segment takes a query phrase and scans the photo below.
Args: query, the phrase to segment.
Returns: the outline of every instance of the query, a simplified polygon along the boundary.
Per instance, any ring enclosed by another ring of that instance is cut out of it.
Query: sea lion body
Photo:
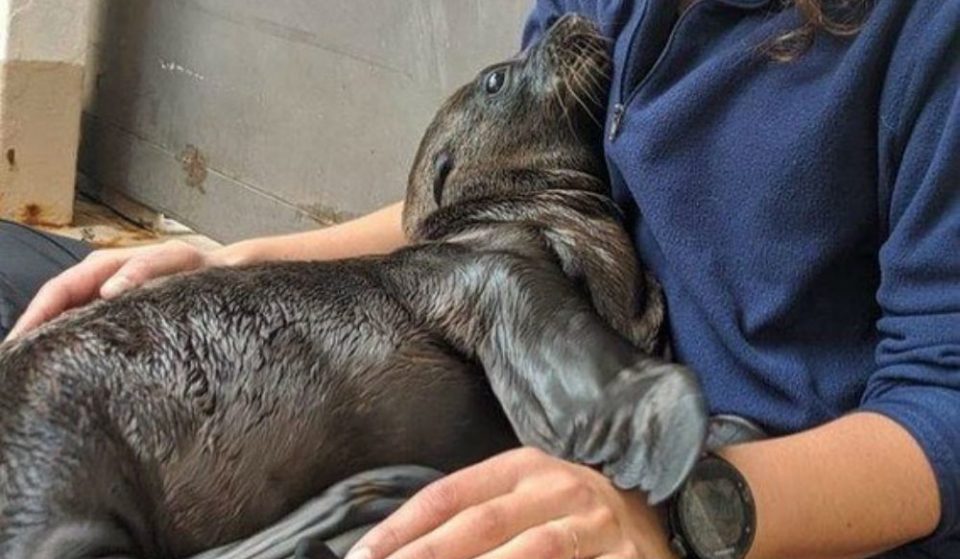
[[[342,263],[292,263],[240,269],[220,269],[181,278],[84,310],[4,354],[2,378],[3,432],[31,438],[29,447],[4,446],[3,489],[9,506],[40,491],[55,499],[35,514],[61,514],[79,504],[90,509],[92,521],[122,515],[134,533],[141,557],[179,557],[245,536],[271,523],[327,486],[358,471],[388,464],[418,463],[449,471],[516,443],[479,367],[465,360],[425,328],[385,289],[375,260]],[[6,517],[7,522],[28,521],[23,513]]]
[[[13,559],[175,558],[244,537],[264,528],[334,482],[360,470],[391,464],[415,463],[449,471],[521,442],[537,444],[563,456],[600,465],[616,480],[662,494],[673,489],[698,452],[705,428],[700,395],[688,371],[653,360],[634,346],[653,351],[659,340],[663,311],[658,289],[638,269],[614,207],[606,197],[596,131],[588,125],[589,107],[575,103],[570,93],[600,95],[601,74],[582,74],[607,63],[602,42],[586,20],[565,17],[535,49],[506,64],[505,83],[498,90],[486,75],[462,89],[443,107],[422,144],[411,176],[404,220],[413,245],[389,255],[334,262],[287,263],[214,270],[174,277],[71,313],[0,351],[0,556]],[[593,86],[571,80],[593,78]]]

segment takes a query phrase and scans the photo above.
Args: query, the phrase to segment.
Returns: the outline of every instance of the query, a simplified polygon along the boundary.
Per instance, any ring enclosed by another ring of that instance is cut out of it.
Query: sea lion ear
[[[435,156],[433,164],[434,175],[433,192],[434,200],[439,208],[442,204],[444,190],[446,183],[448,177],[453,168],[453,157],[449,150],[443,150]]]

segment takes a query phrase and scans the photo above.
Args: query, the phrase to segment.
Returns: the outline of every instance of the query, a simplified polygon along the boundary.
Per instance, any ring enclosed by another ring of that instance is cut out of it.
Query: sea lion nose
[[[561,29],[568,26],[573,26],[582,25],[588,22],[588,19],[580,15],[573,13],[567,13],[558,19],[555,24],[558,29]]]
[[[554,24],[556,31],[562,35],[569,35],[579,33],[589,33],[596,30],[596,25],[588,18],[575,14],[567,14],[562,17]]]
[[[600,29],[591,19],[575,14],[567,14],[556,21],[550,29],[546,38],[540,45],[541,49],[565,56],[581,57],[587,55],[598,55],[607,49],[599,44],[603,41]]]

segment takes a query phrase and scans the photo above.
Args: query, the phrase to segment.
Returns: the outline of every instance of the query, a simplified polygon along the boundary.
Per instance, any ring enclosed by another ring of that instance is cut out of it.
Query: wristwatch
[[[682,559],[744,559],[752,544],[756,527],[756,511],[753,497],[745,479],[733,465],[716,455],[708,454],[696,464],[688,479],[668,506],[671,546]]]

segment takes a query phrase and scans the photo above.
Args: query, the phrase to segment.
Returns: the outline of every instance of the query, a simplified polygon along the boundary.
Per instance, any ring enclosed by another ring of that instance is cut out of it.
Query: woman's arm
[[[425,556],[451,559],[553,559],[565,557],[616,559],[672,559],[660,513],[649,508],[640,493],[617,491],[599,473],[528,449],[504,454],[432,484],[362,539],[347,559],[414,559]],[[931,467],[915,440],[896,423],[878,414],[855,413],[822,427],[787,437],[732,447],[721,453],[741,470],[749,482],[757,504],[758,532],[748,559],[856,559],[869,557],[928,535],[936,528],[940,516],[938,488]]]
[[[215,251],[214,257],[222,263],[228,265],[279,260],[332,260],[371,254],[381,254],[390,252],[406,244],[407,240],[402,229],[402,203],[396,203],[365,216],[337,225],[323,229],[287,235],[261,238],[238,242]]]
[[[10,333],[8,339],[18,337],[69,309],[81,306],[99,297],[108,298],[114,297],[149,280],[177,273],[197,270],[209,267],[254,263],[275,260],[326,260],[389,252],[406,243],[401,223],[403,203],[397,203],[363,217],[324,229],[295,234],[242,241],[213,251],[206,252],[180,241],[171,241],[158,245],[132,248],[101,250],[91,253],[84,261],[60,274],[42,287]]]
[[[818,428],[783,438],[731,447],[719,453],[738,468],[748,481],[757,507],[757,531],[749,559],[788,559],[797,558],[840,559],[869,557],[929,535],[937,528],[940,518],[940,497],[937,482],[930,464],[916,440],[899,424],[879,414],[855,413]]]

